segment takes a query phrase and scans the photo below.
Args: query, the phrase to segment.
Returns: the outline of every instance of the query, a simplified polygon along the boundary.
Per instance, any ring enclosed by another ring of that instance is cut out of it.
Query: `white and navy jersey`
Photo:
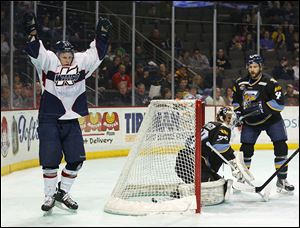
[[[96,69],[103,60],[100,60],[95,40],[90,43],[90,48],[83,52],[75,53],[71,66],[62,66],[59,59],[54,52],[45,49],[45,48],[41,40],[37,40],[27,44],[28,48],[32,51],[27,51],[32,62],[37,70],[40,81],[42,85],[42,95],[40,105],[39,115],[44,115],[50,117],[56,118],[61,120],[74,119],[78,118],[82,116],[88,115],[88,111],[86,93],[86,85],[85,81]]]

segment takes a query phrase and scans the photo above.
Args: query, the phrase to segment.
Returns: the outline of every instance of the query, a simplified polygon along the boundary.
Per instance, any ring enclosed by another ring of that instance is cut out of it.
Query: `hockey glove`
[[[96,32],[97,36],[109,38],[112,27],[112,25],[110,21],[106,18],[104,18],[100,17],[97,24]]]
[[[30,41],[32,36],[37,36],[37,32],[38,26],[36,17],[34,13],[30,12],[31,13],[25,13],[23,16],[23,21],[24,31],[26,35],[29,39]]]
[[[233,126],[237,127],[241,127],[242,126],[244,122],[242,120],[241,115],[241,111],[236,111],[235,114],[236,114],[236,118],[234,124],[233,122]]]

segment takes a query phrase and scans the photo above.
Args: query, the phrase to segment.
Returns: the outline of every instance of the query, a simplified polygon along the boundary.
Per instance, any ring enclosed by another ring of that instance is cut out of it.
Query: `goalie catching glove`
[[[243,153],[241,152],[236,151],[234,152],[235,158],[229,161],[230,165],[231,163],[232,175],[240,182],[252,182],[254,179],[253,175],[251,173],[247,167],[245,165],[243,158]]]
[[[104,18],[100,17],[97,24],[96,32],[97,36],[104,37],[108,39],[112,28],[112,25],[110,21],[106,18]]]

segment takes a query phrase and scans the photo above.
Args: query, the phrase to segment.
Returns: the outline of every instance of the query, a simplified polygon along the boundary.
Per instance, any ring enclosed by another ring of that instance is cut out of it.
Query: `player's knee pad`
[[[243,152],[244,158],[251,158],[253,156],[254,152],[254,144],[251,144],[243,143],[240,149]]]
[[[79,171],[77,170],[81,169],[82,165],[83,165],[83,161],[78,161],[80,162],[67,163],[65,168],[68,170],[75,171]]]
[[[275,156],[286,156],[288,153],[288,147],[286,143],[286,141],[275,141],[277,142],[273,142],[274,148],[274,152]]]

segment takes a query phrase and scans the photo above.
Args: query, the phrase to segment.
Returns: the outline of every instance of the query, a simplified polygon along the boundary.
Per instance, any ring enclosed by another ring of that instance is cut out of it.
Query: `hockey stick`
[[[274,177],[287,165],[294,156],[295,158],[295,156],[299,151],[299,147],[297,150],[293,152],[293,153],[280,167],[280,168],[275,171],[267,180],[264,184],[258,187],[255,187],[255,192],[258,193],[262,191],[269,183],[270,182],[271,182]]]
[[[240,184],[243,185],[243,190],[251,192],[257,193],[262,197],[264,201],[268,201],[270,192],[266,192],[263,194],[260,192],[258,192],[254,191],[255,187],[249,180],[245,179],[245,180],[249,186],[247,187],[249,188],[245,188],[246,185],[242,183]],[[208,142],[207,140],[206,145],[211,148],[211,150],[215,152],[222,160],[232,168],[232,170],[236,170],[236,168],[226,159],[211,145],[209,141]]]
[[[256,110],[254,111],[239,117],[238,120],[236,120],[233,124],[232,128],[236,127],[237,123],[241,121],[245,118],[251,116],[257,115],[261,112],[258,110]]]

